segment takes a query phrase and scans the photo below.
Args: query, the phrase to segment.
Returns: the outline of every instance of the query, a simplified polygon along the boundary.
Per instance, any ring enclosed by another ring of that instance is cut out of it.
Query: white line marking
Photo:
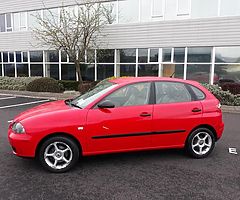
[[[14,96],[10,96],[12,97],[6,97],[0,98],[0,100],[3,100],[17,98]]]
[[[50,100],[40,100],[42,101],[37,101],[24,103],[12,105],[4,106],[0,107],[0,109],[10,108],[14,107],[18,107],[21,106],[34,104],[41,103],[49,101]]]
[[[237,149],[235,148],[229,148],[229,152],[230,154],[234,154],[237,155],[238,153],[237,154]]]

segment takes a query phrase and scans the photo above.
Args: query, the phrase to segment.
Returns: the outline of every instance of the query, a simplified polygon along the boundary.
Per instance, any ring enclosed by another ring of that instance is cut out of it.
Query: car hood
[[[28,118],[32,118],[38,116],[44,115],[48,115],[52,113],[64,112],[69,110],[70,109],[74,109],[68,105],[66,105],[64,100],[60,100],[62,101],[56,101],[42,104],[38,106],[32,108],[21,113],[16,117],[15,117],[14,121],[20,121],[24,120]]]

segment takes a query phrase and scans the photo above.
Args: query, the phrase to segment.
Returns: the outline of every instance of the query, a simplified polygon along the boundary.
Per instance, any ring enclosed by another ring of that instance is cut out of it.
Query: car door
[[[186,84],[178,82],[172,82],[163,81],[159,82],[155,82],[155,89],[156,103],[153,110],[153,128],[155,133],[152,137],[152,142],[153,146],[158,147],[181,147],[183,146],[188,135],[191,130],[198,125],[201,124],[202,114],[202,106],[200,101],[195,101],[193,96],[189,88]]]
[[[149,134],[152,130],[152,118],[153,106],[150,102],[151,88],[151,82],[144,82],[142,83],[138,83],[125,86],[115,91],[99,102],[99,104],[107,100],[112,102],[115,106],[114,108],[98,108],[97,104],[94,108],[89,110],[87,117],[87,135],[88,145],[87,154],[94,154],[108,152],[114,152],[126,150],[131,150],[145,148],[149,147],[151,144],[151,137]]]

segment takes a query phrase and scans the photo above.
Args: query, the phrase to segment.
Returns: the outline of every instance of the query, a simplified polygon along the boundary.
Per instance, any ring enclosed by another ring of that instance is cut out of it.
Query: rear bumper
[[[16,134],[10,130],[9,129],[8,136],[9,142],[12,148],[14,154],[21,157],[35,157],[35,144],[31,136],[30,136],[26,134]]]
[[[222,136],[224,129],[224,123],[222,122],[217,128],[216,130],[217,134],[217,140],[219,140]]]

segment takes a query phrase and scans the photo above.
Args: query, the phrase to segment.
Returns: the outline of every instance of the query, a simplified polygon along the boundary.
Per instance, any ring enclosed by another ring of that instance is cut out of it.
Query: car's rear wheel
[[[40,148],[38,157],[41,164],[45,169],[51,172],[60,173],[65,172],[69,170],[73,167],[74,167],[79,158],[79,149],[76,143],[71,139],[66,137],[60,136],[56,136],[46,140],[41,146]]]
[[[192,157],[197,158],[204,158],[208,156],[212,151],[214,149],[215,143],[215,139],[214,135],[211,130],[210,130],[206,128],[199,128],[195,130],[190,134],[186,143],[186,147],[187,151]]]

